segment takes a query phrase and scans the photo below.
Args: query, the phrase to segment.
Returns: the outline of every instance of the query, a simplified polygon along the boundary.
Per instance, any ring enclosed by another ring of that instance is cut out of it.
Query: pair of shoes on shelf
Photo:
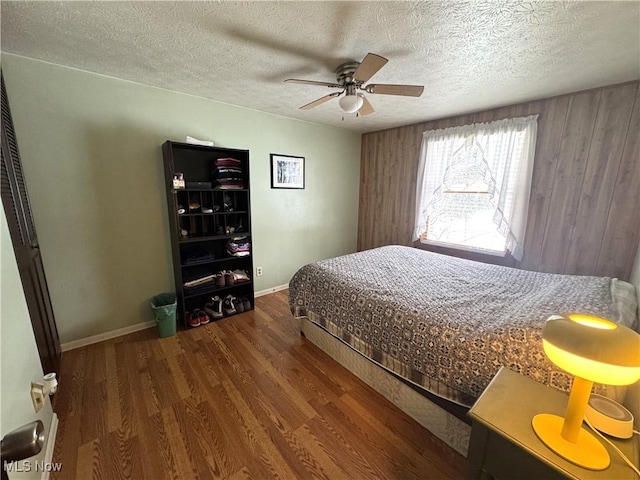
[[[215,230],[216,235],[230,235],[236,233],[242,232],[245,230],[244,229],[241,224],[239,227],[229,226],[224,226],[221,225],[217,226],[216,231]]]
[[[227,270],[223,270],[215,274],[216,279],[215,281],[216,287],[222,288],[223,287],[229,287],[234,284],[234,277],[233,272]]]
[[[211,319],[215,320],[225,317],[222,308],[222,301],[219,296],[212,297],[212,301],[204,305],[204,309]]]
[[[238,313],[235,307],[234,301],[237,299],[231,295],[227,295],[223,300],[218,296],[212,297],[211,302],[205,304],[204,309],[211,319],[215,320]]]
[[[200,321],[197,315],[192,315],[190,312],[186,311],[185,314],[185,322],[191,327],[196,327],[200,326]]]
[[[208,207],[202,206],[201,209],[201,213],[209,214],[220,211],[221,207],[218,205],[213,205],[212,207]]]
[[[189,311],[185,312],[185,317],[187,324],[191,327],[197,327],[206,324],[210,322],[210,320],[206,312],[196,307],[192,313],[188,312]]]
[[[224,270],[215,274],[215,283],[216,287],[221,288],[227,286],[232,286],[234,283],[234,273],[228,270]]]
[[[243,297],[237,298],[231,295],[227,295],[223,301],[223,311],[227,316],[251,310],[251,303],[247,297]]]
[[[251,304],[247,297],[242,297],[238,298],[234,298],[233,300],[233,304],[235,308],[237,313],[242,313],[246,311],[250,311],[251,309]]]
[[[232,271],[234,284],[235,283],[241,283],[249,281],[250,279],[248,272],[244,270],[237,269]]]

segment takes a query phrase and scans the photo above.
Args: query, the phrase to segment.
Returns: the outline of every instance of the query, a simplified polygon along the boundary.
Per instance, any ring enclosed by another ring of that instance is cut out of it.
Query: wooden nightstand
[[[586,479],[636,479],[635,474],[609,446],[603,442],[611,456],[611,466],[602,471],[593,471],[579,467],[565,460],[546,447],[535,434],[531,426],[531,420],[536,413],[553,413],[563,417],[569,396],[503,367],[470,410],[469,415],[473,421],[468,457],[472,478],[485,478],[487,474],[500,480],[513,478],[534,480],[563,478]],[[640,457],[637,434],[629,440],[610,439],[637,465]]]

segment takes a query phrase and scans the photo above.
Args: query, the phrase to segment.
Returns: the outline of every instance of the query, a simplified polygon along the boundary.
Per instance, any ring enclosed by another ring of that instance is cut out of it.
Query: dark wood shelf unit
[[[254,308],[254,295],[250,200],[249,150],[245,150],[203,146],[167,141],[162,146],[175,286],[178,302],[178,319],[188,328],[185,319],[185,311],[192,312],[196,307],[201,309],[215,296],[247,297]],[[220,158],[234,158],[240,161],[244,188],[216,188],[215,160]],[[222,271],[235,269],[244,270],[248,273],[250,281],[219,287],[209,284],[196,288],[184,288],[184,282]],[[251,244],[250,254],[245,256],[232,256],[227,253],[226,245],[231,239],[245,237]],[[174,175],[179,172],[183,174],[185,182],[211,182],[213,188],[173,188]],[[213,256],[188,262],[187,258],[194,255],[193,248]],[[204,213],[201,208],[213,209],[219,207],[217,211]],[[180,209],[184,209],[184,213],[178,213]]]
[[[181,265],[182,268],[187,268],[201,265],[205,265],[215,263],[220,263],[229,261],[239,260],[243,258],[244,257],[234,257],[231,256],[223,258],[218,258],[207,260],[200,261],[184,264]]]
[[[239,232],[239,233],[209,236],[193,237],[180,238],[179,242],[180,244],[198,242],[210,240],[229,240],[227,239],[243,236],[251,236],[250,232]],[[230,257],[233,258],[240,258],[238,257]]]
[[[231,285],[233,286],[216,287],[212,287],[200,289],[195,289],[192,291],[185,290],[184,297],[186,299],[202,296],[200,295],[215,295],[219,292],[224,292],[228,291],[232,289],[236,290],[242,286],[249,286],[253,281],[249,281]]]

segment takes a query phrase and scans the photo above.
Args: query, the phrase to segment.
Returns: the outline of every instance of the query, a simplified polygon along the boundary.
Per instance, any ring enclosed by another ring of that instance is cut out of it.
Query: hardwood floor
[[[301,336],[289,310],[286,290],[256,299],[256,310],[160,339],[155,328],[63,353],[60,389],[53,406],[60,419],[54,461],[63,463],[62,472],[52,474],[53,479],[109,479],[284,478],[356,479],[465,478],[467,473],[466,460]]]

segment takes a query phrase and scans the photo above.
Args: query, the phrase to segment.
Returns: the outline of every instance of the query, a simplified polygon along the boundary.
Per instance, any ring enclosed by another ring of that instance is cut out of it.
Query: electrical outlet
[[[44,386],[36,382],[31,382],[31,389],[30,393],[35,412],[37,413],[44,405],[45,399],[44,390]]]
[[[262,276],[263,272],[263,271],[262,267],[257,267],[256,270],[256,276],[258,277]]]

